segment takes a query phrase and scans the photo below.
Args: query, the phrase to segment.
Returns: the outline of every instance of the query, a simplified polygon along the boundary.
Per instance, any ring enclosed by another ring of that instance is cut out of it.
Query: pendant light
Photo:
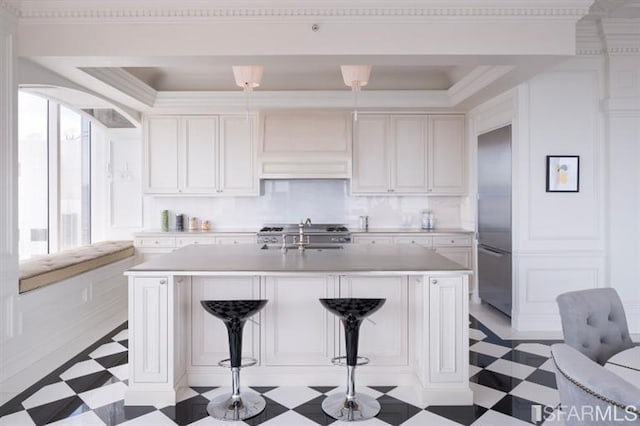
[[[249,65],[245,66],[232,66],[232,70],[234,75],[235,81],[238,86],[243,88],[245,95],[246,109],[247,119],[249,119],[249,97],[254,88],[259,87],[262,77],[263,71],[263,67],[259,65]]]
[[[371,65],[342,65],[341,70],[344,82],[351,89],[354,94],[354,121],[357,121],[358,107],[358,94],[362,87],[366,86],[368,82],[371,70]]]

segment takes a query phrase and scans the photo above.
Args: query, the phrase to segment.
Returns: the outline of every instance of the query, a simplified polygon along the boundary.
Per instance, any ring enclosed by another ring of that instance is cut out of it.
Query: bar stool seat
[[[355,368],[359,365],[365,365],[370,361],[366,358],[358,356],[359,329],[363,320],[381,308],[387,299],[375,298],[336,298],[334,299],[319,299],[321,304],[340,319],[344,327],[346,356],[336,357],[331,360],[335,365],[347,365],[347,391],[345,395],[335,394],[328,397],[322,402],[322,409],[328,415],[336,419],[344,421],[355,421],[369,419],[376,416],[380,410],[380,403],[369,395],[355,393]]]
[[[242,358],[242,341],[243,329],[247,319],[262,309],[266,304],[268,300],[204,300],[200,303],[206,311],[224,322],[228,333],[230,358],[220,361],[218,365],[231,368],[232,376],[232,392],[214,398],[207,406],[207,412],[214,418],[221,420],[237,421],[253,417],[261,413],[266,405],[265,399],[255,392],[240,392],[240,368],[253,365],[258,361],[252,358]]]

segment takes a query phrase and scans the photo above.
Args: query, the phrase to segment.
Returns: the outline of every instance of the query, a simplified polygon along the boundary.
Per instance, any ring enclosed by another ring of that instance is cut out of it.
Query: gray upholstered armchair
[[[612,425],[627,424],[640,425],[640,390],[619,376],[593,361],[575,349],[565,344],[556,344],[551,346],[551,352],[556,372],[556,379],[562,405],[561,414],[566,426],[605,425]]]
[[[621,351],[634,346],[630,338],[624,308],[616,291],[611,288],[599,288],[565,293],[556,297],[560,312],[565,343],[578,350],[592,360],[602,365],[612,356]]]

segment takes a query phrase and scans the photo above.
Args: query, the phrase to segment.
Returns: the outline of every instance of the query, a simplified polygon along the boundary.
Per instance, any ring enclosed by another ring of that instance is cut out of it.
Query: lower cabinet
[[[435,249],[436,253],[437,253],[461,265],[466,268],[472,268],[472,252],[471,248],[467,247],[439,247]]]
[[[384,366],[407,366],[409,361],[408,338],[408,319],[409,315],[408,296],[408,276],[341,276],[340,281],[340,297],[385,298],[386,302],[380,309],[369,317],[372,322],[366,320],[361,324],[358,349],[359,355],[371,359],[371,365]],[[340,355],[345,355],[343,326],[339,324],[339,348]]]
[[[133,322],[134,323],[133,336],[144,336],[144,339],[132,339],[132,345],[134,372],[133,382],[142,383],[168,383],[168,290],[169,286],[167,277],[138,277],[131,279],[135,280],[130,293],[130,303],[135,306]]]
[[[275,276],[265,278],[265,298],[269,300],[264,310],[265,356],[264,364],[268,366],[327,366],[334,355],[335,327],[335,319],[319,302],[319,298],[332,298],[337,296],[337,277],[281,277]]]
[[[226,328],[222,321],[205,311],[200,302],[204,300],[241,299],[260,299],[260,277],[192,277],[191,304],[192,308],[191,317],[191,364],[195,366],[210,366],[217,365],[219,361],[229,358],[228,336]],[[259,359],[259,326],[250,321],[246,321],[243,336],[243,356]],[[260,312],[252,318],[259,323],[264,312]]]

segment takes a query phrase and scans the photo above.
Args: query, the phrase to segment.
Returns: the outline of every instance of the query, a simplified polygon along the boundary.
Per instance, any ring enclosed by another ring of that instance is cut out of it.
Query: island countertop
[[[308,249],[302,252],[296,249],[289,249],[286,253],[277,248],[261,249],[260,245],[237,245],[231,246],[209,245],[190,245],[175,251],[151,259],[128,270],[125,275],[148,275],[150,271],[174,275],[279,275],[307,273],[328,274],[359,274],[363,273],[393,275],[405,275],[441,273],[454,273],[472,274],[470,270],[438,254],[433,250],[414,245],[404,244],[395,245],[346,245],[339,249]]]

